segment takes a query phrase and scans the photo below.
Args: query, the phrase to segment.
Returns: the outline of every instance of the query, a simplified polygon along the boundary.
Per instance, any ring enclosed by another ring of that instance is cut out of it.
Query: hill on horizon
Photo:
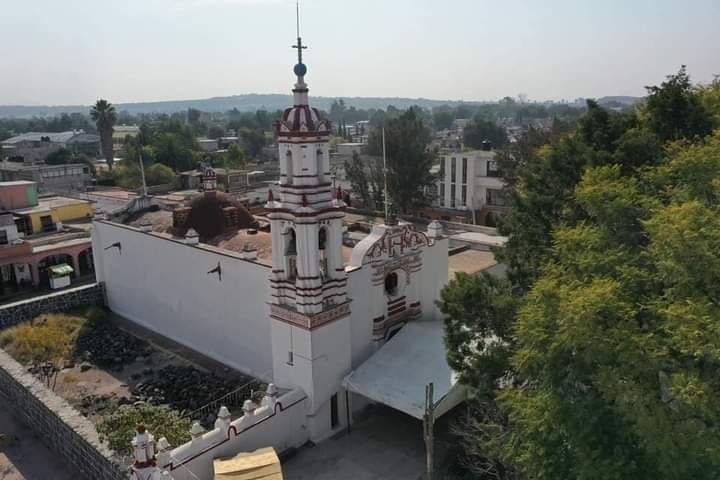
[[[148,102],[120,103],[115,104],[118,111],[133,114],[148,114],[152,113],[171,114],[193,108],[209,113],[224,112],[235,108],[242,112],[262,110],[272,111],[281,110],[292,104],[292,96],[283,94],[244,94],[203,99]],[[390,97],[312,97],[313,106],[328,111],[335,100],[342,99],[347,107],[354,107],[358,109],[385,109],[391,105],[399,109],[404,109],[414,106],[429,108],[444,106],[456,107],[460,105],[480,105],[498,103],[494,101],[439,100],[422,98]],[[23,105],[0,105],[0,118],[20,118],[56,116],[65,113],[89,113],[90,105],[29,106]],[[620,96],[607,96],[597,99],[601,105],[605,104],[630,106],[639,101],[640,97]]]
[[[292,104],[292,96],[283,94],[244,94],[230,96],[191,100],[162,101],[152,102],[118,103],[114,104],[119,112],[125,111],[131,114],[153,113],[170,114],[193,108],[210,113],[227,111],[236,108],[242,112],[262,110],[272,111],[281,110]],[[444,105],[455,106],[462,104],[477,105],[490,102],[447,100],[436,100],[420,98],[384,97],[312,97],[313,106],[328,111],[333,101],[342,98],[347,107],[354,107],[360,109],[386,109],[390,104],[402,110],[415,105],[425,108],[430,108]],[[32,106],[18,105],[0,105],[0,117],[15,117],[50,116],[65,113],[87,113],[91,106],[87,105]]]

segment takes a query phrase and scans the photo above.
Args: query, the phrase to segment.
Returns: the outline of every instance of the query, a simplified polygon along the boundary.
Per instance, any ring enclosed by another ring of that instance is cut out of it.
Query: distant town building
[[[123,149],[125,140],[129,136],[133,138],[137,137],[140,133],[140,127],[132,125],[121,125],[119,126],[115,126],[113,130],[112,140],[113,142],[113,150],[116,154]]]
[[[508,209],[503,194],[504,185],[496,160],[496,152],[492,150],[491,145],[487,142],[483,150],[450,153],[442,157],[438,173],[437,193],[436,206],[442,209],[463,211],[467,217],[468,222],[493,225],[498,216],[506,213]]]
[[[200,150],[207,153],[217,152],[219,148],[219,143],[218,139],[199,138],[201,139],[197,139],[197,143]]]
[[[1,142],[2,152],[2,157],[8,159],[28,165],[43,163],[48,155],[62,148],[66,148],[74,153],[83,153],[94,158],[100,151],[100,139],[98,135],[86,133],[82,130],[55,133],[51,132],[31,132],[12,137]]]
[[[363,153],[363,149],[368,145],[366,143],[354,142],[350,142],[346,143],[341,143],[336,145],[336,150],[339,155],[350,156],[351,158],[354,153],[360,154]]]
[[[64,285],[72,278],[84,275],[91,275],[94,271],[91,243],[88,229],[69,228],[63,223],[73,221],[90,221],[92,214],[91,202],[76,199],[56,196],[47,198],[38,198],[37,186],[34,182],[18,181],[14,182],[0,182],[0,298],[37,287],[46,287]]]
[[[89,164],[81,163],[50,165],[41,163],[31,164],[6,160],[0,163],[0,180],[5,182],[14,181],[28,181],[37,183],[39,190],[47,192],[62,192],[74,190],[79,191],[85,190],[86,186],[92,182],[92,175]]]

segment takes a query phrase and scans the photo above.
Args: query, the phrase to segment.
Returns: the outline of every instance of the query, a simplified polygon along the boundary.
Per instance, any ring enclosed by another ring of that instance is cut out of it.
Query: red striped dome
[[[278,136],[290,137],[297,136],[329,136],[331,129],[330,121],[322,118],[318,109],[305,105],[298,105],[285,110],[281,118],[275,125]]]

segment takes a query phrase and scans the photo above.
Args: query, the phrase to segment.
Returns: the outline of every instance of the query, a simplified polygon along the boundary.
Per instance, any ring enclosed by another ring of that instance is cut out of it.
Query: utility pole
[[[388,224],[389,218],[389,198],[387,176],[388,171],[387,170],[386,146],[385,133],[385,129],[383,126],[382,131],[382,141],[383,163],[384,187],[384,203],[385,223]]]
[[[432,480],[433,476],[434,466],[434,404],[433,395],[434,397],[434,385],[432,382],[426,385],[425,412],[423,419],[423,432],[426,448],[426,480]]]

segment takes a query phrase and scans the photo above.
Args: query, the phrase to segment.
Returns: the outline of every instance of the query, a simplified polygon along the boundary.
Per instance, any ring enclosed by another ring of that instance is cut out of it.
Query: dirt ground
[[[70,480],[78,477],[70,471],[57,455],[52,452],[34,435],[32,431],[15,419],[9,411],[0,409],[0,468],[0,480]]]
[[[121,372],[115,372],[97,367],[93,365],[90,369],[83,372],[80,363],[71,368],[67,368],[60,371],[55,382],[55,392],[77,408],[81,400],[88,396],[115,396],[119,398],[130,398],[130,386],[135,385],[149,376],[142,373],[148,369],[158,370],[170,365],[188,365],[188,363],[170,353],[155,350],[149,357],[140,357],[130,364],[125,365]],[[89,419],[96,423],[102,419],[99,415],[88,415]]]

